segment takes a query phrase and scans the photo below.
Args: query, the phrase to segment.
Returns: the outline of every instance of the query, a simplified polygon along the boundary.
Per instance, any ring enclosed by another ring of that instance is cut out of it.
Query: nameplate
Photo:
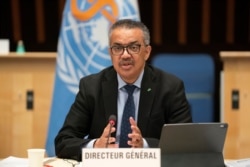
[[[121,167],[142,167],[140,166],[147,167],[160,167],[161,159],[160,149],[158,148],[145,148],[141,149],[137,148],[120,148],[110,149],[112,148],[104,149],[91,149],[85,148],[83,149],[82,150],[82,167],[108,167],[112,166]]]

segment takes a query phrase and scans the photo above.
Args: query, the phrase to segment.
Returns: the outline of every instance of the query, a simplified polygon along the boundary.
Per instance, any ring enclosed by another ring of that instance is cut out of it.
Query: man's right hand
[[[107,145],[107,141],[109,136],[109,132],[111,124],[108,123],[108,124],[105,128],[100,138],[96,139],[96,140],[94,144],[94,148],[106,148],[106,146],[109,148],[118,148],[118,144],[113,144],[116,142],[116,138],[114,137],[112,137],[110,136],[108,143]],[[111,131],[110,133],[116,132],[114,131],[116,130],[114,126],[113,128],[112,126]]]

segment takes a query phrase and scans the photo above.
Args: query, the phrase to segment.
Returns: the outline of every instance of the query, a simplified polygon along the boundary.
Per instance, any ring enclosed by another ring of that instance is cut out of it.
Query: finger
[[[134,117],[130,117],[129,121],[130,121],[132,133],[140,133],[140,129],[138,127],[136,121],[132,118]]]
[[[128,144],[132,147],[142,147],[143,139],[141,135],[137,133],[132,133],[128,135],[131,140],[127,141],[130,142]]]
[[[129,138],[131,138],[131,140],[127,143],[133,147],[139,148],[143,147],[143,140],[140,129],[139,128],[137,125],[136,121],[131,117],[130,116],[130,120],[129,118],[130,122],[132,131],[133,132],[129,134]]]
[[[108,124],[104,129],[102,135],[99,137],[101,138],[99,138],[95,141],[94,146],[96,148],[104,148],[106,145],[107,138],[108,132]]]
[[[116,142],[116,138],[114,137],[110,137],[108,141],[108,144],[114,144]]]
[[[135,126],[133,125],[131,126],[132,134],[136,133],[137,134],[141,134],[141,132],[138,126]]]
[[[119,148],[119,146],[116,142],[115,144],[110,144],[109,143],[108,148]]]
[[[135,120],[134,121],[133,117],[130,117],[129,120],[131,125],[137,126],[137,124]]]
[[[110,125],[108,124],[104,129],[102,134],[101,137],[107,137],[108,136],[109,128]]]
[[[99,139],[97,139],[94,145],[94,147],[102,148],[106,147],[107,141],[110,134],[111,133],[115,132],[116,128],[115,130],[115,127],[112,127],[110,132],[110,126],[112,125],[108,124],[104,129],[102,134]],[[117,140],[113,137],[110,137],[109,139],[109,143],[115,143],[116,141]]]
[[[116,131],[116,128],[114,127],[112,127],[111,132],[112,133]]]
[[[137,148],[143,148],[143,140],[141,139],[137,139],[129,141],[128,140],[128,144],[132,147]]]
[[[111,127],[113,125],[109,124],[105,127],[105,128],[102,135],[104,137],[108,137],[110,134],[111,133],[115,132],[116,128],[115,130],[115,127]],[[111,128],[111,130],[109,129]]]
[[[131,133],[127,136],[132,139],[130,140],[133,142],[137,142],[142,140],[142,138],[141,134],[137,133]]]

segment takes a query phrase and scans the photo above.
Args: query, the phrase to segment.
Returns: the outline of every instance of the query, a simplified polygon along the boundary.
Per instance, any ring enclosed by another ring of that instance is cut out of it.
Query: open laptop
[[[228,125],[227,123],[187,123],[183,124],[165,124],[162,128],[161,137],[159,143],[159,148],[161,148],[162,162],[162,167],[168,166],[175,167],[224,167],[223,149],[227,131]]]

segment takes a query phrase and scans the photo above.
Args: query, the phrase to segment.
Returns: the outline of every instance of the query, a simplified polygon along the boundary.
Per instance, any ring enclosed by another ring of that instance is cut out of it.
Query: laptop
[[[180,124],[166,124],[163,126],[159,143],[159,148],[161,148],[162,163],[162,167],[168,166],[175,167],[211,167],[224,167],[223,149],[225,141],[228,125],[227,123],[184,123]]]

